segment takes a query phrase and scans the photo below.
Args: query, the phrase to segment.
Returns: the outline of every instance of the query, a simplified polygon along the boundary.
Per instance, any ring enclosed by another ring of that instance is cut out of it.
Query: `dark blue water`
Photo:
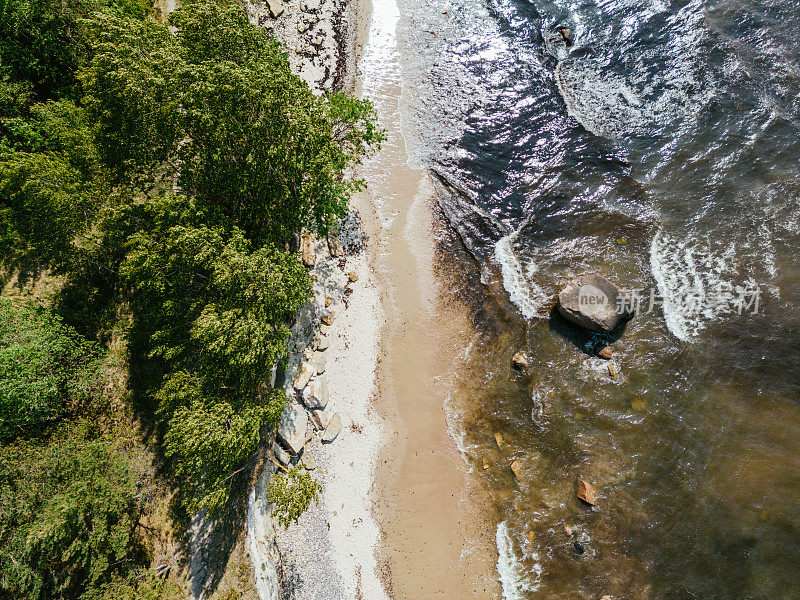
[[[431,169],[444,215],[476,261],[483,280],[478,302],[498,309],[474,309],[477,342],[464,368],[463,387],[471,392],[461,408],[465,455],[483,473],[503,518],[497,534],[505,598],[558,598],[771,599],[800,597],[800,282],[800,4],[797,0],[745,2],[560,2],[404,0],[400,35],[406,120],[415,134],[409,144],[417,162]],[[597,339],[576,331],[551,316],[552,298],[572,277],[597,271],[649,300],[614,347],[616,378],[590,351]],[[577,476],[595,482],[601,497],[593,511],[573,499]],[[535,365],[524,377],[508,370],[510,356],[525,346]],[[507,469],[513,459],[521,460],[525,474],[518,483]],[[492,444],[497,430],[510,442],[503,452]],[[584,555],[573,552],[575,539],[584,546]],[[565,522],[576,530],[572,538],[564,535]],[[569,28],[571,45],[556,30]]]

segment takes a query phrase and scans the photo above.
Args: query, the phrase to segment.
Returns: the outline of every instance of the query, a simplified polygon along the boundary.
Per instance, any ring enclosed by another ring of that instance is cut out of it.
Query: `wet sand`
[[[389,595],[396,599],[499,597],[495,571],[496,551],[492,546],[470,553],[469,543],[480,536],[480,528],[496,526],[476,520],[463,501],[470,475],[448,431],[444,408],[452,375],[470,342],[472,331],[465,312],[450,304],[435,273],[437,224],[433,220],[434,193],[426,172],[409,167],[399,106],[402,89],[394,35],[398,14],[393,1],[373,0],[370,35],[360,65],[361,76],[357,92],[372,101],[389,136],[380,153],[359,170],[370,188],[355,201],[370,239],[368,251],[385,319],[380,335],[376,407],[384,422],[384,443],[377,462],[373,491],[375,511],[383,533],[380,555]]]

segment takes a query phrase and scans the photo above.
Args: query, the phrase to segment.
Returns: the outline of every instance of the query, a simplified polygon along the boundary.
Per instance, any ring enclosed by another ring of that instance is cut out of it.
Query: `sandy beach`
[[[344,428],[333,444],[323,446],[316,438],[305,449],[304,462],[310,461],[323,489],[320,499],[292,528],[277,531],[277,546],[282,557],[281,576],[292,599],[364,598],[368,600],[497,597],[494,553],[471,552],[469,545],[479,538],[476,519],[463,506],[468,471],[449,432],[444,407],[449,391],[448,381],[469,343],[470,325],[463,312],[451,307],[435,274],[437,224],[434,219],[435,196],[427,172],[409,167],[400,110],[402,88],[395,31],[400,14],[394,1],[361,2],[348,9],[350,33],[356,35],[348,69],[358,74],[352,92],[372,101],[389,138],[379,153],[365,162],[357,174],[366,180],[369,188],[352,202],[368,240],[364,251],[342,262],[329,256],[324,240],[317,243],[315,306],[320,308],[328,297],[336,317],[328,331],[327,374],[332,409],[341,415]],[[342,294],[350,271],[357,275],[350,295]],[[291,43],[296,33],[285,25],[283,31]]]

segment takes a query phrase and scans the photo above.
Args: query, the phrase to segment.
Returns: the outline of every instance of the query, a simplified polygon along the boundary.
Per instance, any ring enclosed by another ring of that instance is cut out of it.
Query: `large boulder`
[[[323,443],[332,443],[341,431],[343,426],[342,420],[339,413],[335,413],[328,423],[321,437]]]
[[[326,407],[328,403],[329,395],[326,375],[321,375],[316,378],[307,386],[303,392],[303,403],[310,409],[322,409]]]
[[[316,370],[316,368],[308,362],[304,361],[300,365],[297,374],[293,383],[294,388],[299,391],[303,390],[307,385],[314,374]]]
[[[308,425],[309,419],[306,411],[301,405],[294,403],[287,405],[282,413],[280,425],[277,434],[278,441],[292,453],[297,454],[300,452],[309,439],[308,432]]]
[[[595,275],[589,275],[580,278],[570,284],[559,293],[558,297],[557,310],[564,318],[573,323],[594,332],[609,333],[615,330],[623,323],[631,319],[634,315],[632,298],[630,294],[605,278]]]

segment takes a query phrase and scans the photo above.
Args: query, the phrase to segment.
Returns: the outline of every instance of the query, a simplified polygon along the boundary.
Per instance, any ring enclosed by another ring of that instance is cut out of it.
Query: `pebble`
[[[498,448],[502,449],[503,445],[503,439],[502,435],[498,432],[497,431],[494,435],[495,440],[498,447]]]
[[[585,549],[583,545],[579,541],[575,541],[573,545],[573,548],[576,554],[581,555],[585,554]]]

